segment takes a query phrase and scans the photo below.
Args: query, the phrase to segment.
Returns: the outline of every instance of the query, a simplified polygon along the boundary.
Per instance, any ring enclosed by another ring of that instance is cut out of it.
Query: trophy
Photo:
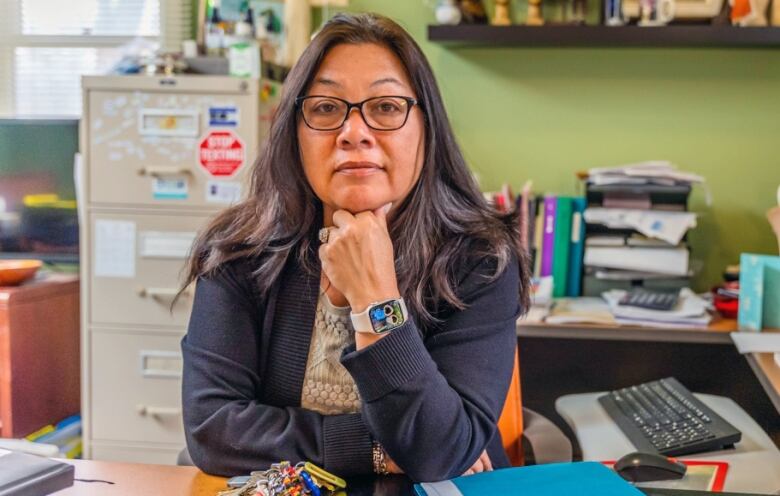
[[[511,21],[509,11],[509,0],[495,0],[495,7],[494,16],[492,22],[493,25],[506,26],[510,25]]]
[[[530,26],[540,26],[544,24],[541,12],[541,4],[542,0],[528,0],[528,8],[526,24]]]

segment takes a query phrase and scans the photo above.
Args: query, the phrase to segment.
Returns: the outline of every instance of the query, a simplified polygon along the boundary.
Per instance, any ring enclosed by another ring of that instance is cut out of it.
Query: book
[[[74,467],[68,464],[30,454],[5,450],[0,449],[0,496],[33,496],[49,494],[74,485]]]
[[[774,302],[780,301],[780,256],[774,256],[743,253],[740,258],[740,298],[738,314],[738,324],[740,330],[749,331],[760,331],[766,328],[780,328],[780,305],[774,304]]]
[[[542,247],[541,258],[540,277],[552,275],[553,269],[554,244],[555,238],[554,233],[555,229],[557,197],[553,195],[547,195],[544,199],[543,228],[541,249]]]
[[[518,197],[518,210],[520,214],[519,217],[520,239],[521,247],[530,254],[531,250],[530,242],[531,236],[531,216],[530,201],[532,182],[530,181],[526,181],[522,188],[520,197]]]
[[[571,242],[569,257],[569,268],[566,292],[566,296],[575,297],[581,295],[581,283],[583,268],[584,242],[585,240],[585,225],[583,215],[586,205],[586,198],[578,197],[573,199]]]
[[[533,248],[534,262],[533,277],[539,279],[541,276],[542,241],[543,237],[544,209],[543,199],[536,198],[536,202],[535,212],[536,210],[534,230],[533,241],[534,250]]]
[[[661,248],[651,247],[630,247],[586,246],[585,251],[584,262],[585,266],[651,272],[676,276],[687,276],[689,267],[689,251],[684,247]]]
[[[556,199],[556,206],[554,234],[554,244],[552,262],[553,288],[553,297],[561,297],[565,296],[568,282],[569,258],[571,239],[572,213],[573,198],[560,196]]]
[[[641,492],[604,465],[597,462],[577,462],[573,463],[556,463],[500,469],[471,475],[440,482],[415,484],[414,488],[416,496],[463,496],[508,495],[512,494],[542,496],[576,495],[581,496],[645,496]]]

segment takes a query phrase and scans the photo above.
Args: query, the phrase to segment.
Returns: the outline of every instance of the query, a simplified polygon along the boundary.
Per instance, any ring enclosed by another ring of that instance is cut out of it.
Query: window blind
[[[35,116],[79,116],[81,112],[81,98],[80,79],[82,75],[106,73],[122,56],[120,47],[139,36],[159,44],[164,50],[180,50],[181,41],[191,37],[191,0],[69,0],[65,3],[61,0],[0,0],[0,27],[0,115]]]
[[[141,36],[157,37],[160,33],[160,0],[82,0],[68,1],[66,8],[62,0],[21,0],[21,32],[26,35]]]

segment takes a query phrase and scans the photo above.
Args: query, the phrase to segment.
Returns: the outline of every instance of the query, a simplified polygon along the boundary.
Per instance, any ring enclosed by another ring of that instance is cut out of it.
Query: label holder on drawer
[[[140,350],[140,371],[142,376],[146,378],[155,378],[178,379],[182,379],[182,355],[180,352],[155,350]]]
[[[200,113],[198,110],[180,109],[143,108],[139,110],[138,119],[138,130],[140,135],[149,136],[197,137],[199,134],[199,121]]]

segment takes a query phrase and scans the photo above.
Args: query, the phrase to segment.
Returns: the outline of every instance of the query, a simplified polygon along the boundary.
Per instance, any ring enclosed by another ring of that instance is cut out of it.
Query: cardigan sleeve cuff
[[[372,444],[372,438],[360,414],[342,414],[342,415],[323,416],[324,460],[324,468],[337,475],[343,477],[373,473]]]
[[[353,345],[345,350],[341,358],[341,362],[354,379],[363,401],[371,402],[392,392],[419,374],[424,368],[432,363],[430,356],[414,324],[409,321],[376,342],[360,350],[355,350]]]

